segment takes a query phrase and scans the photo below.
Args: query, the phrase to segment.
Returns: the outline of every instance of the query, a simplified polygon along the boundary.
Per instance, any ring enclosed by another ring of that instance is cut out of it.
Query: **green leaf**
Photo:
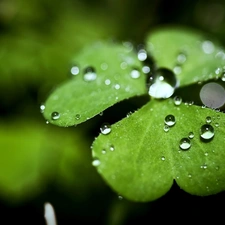
[[[70,126],[81,123],[98,114],[107,108],[122,100],[127,99],[134,96],[141,95],[146,93],[145,81],[145,77],[141,70],[141,63],[135,54],[129,46],[110,43],[105,43],[99,42],[92,46],[84,49],[78,54],[74,60],[79,69],[79,74],[67,81],[56,89],[49,97],[46,102],[46,106],[44,116],[49,122],[59,126]],[[88,77],[93,80],[88,81],[84,79],[84,74],[88,67],[94,69],[93,73],[89,72]],[[60,118],[56,120],[52,120],[52,113],[57,112],[60,114]],[[139,72],[140,77],[132,79],[131,74],[133,70],[136,70],[136,76]]]
[[[158,68],[159,67],[164,67],[173,70],[177,76],[177,78],[180,82],[180,86],[187,86],[187,85],[208,80],[211,79],[220,77],[223,71],[223,67],[225,62],[225,54],[223,49],[215,42],[211,41],[206,37],[202,34],[191,29],[177,28],[167,27],[169,28],[162,28],[154,31],[148,35],[147,40],[147,50],[153,57]]]
[[[219,192],[225,189],[225,153],[223,143],[225,135],[225,115],[207,108],[202,108],[194,105],[190,106],[182,103],[180,106],[175,106],[172,99],[161,101],[152,101],[130,116],[112,126],[111,134],[105,135],[101,134],[93,143],[93,153],[94,161],[98,171],[112,188],[121,195],[131,200],[138,201],[152,201],[164,195],[171,188],[174,179],[182,189],[191,194],[203,196],[214,194]],[[214,136],[211,140],[205,141],[200,137],[200,130],[202,125],[206,124],[206,116],[210,116],[212,120],[211,124],[214,129]],[[170,128],[168,132],[164,132],[164,120],[167,115],[175,115],[176,124]],[[187,150],[180,149],[180,142],[182,138],[188,138],[190,132],[193,132],[194,138],[190,139],[191,147]],[[113,144],[114,151],[109,150]]]

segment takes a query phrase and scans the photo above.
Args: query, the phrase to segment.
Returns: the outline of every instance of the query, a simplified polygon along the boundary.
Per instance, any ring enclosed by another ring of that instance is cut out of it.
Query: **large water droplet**
[[[187,138],[182,138],[180,141],[180,148],[183,150],[188,150],[191,146],[191,141]]]
[[[51,116],[52,120],[56,120],[60,118],[60,113],[56,112],[52,112]]]
[[[219,108],[225,104],[225,90],[221,85],[214,82],[211,82],[206,84],[201,88],[200,93],[200,98],[203,104],[211,108]]]
[[[150,80],[149,91],[148,90],[149,95],[155,98],[169,98],[174,92],[174,91],[177,86],[177,80],[174,73],[172,71],[165,68],[161,68],[156,71],[155,72],[151,78],[150,76]]]
[[[205,140],[209,140],[213,138],[214,134],[214,129],[210,124],[206,124],[202,126],[200,132],[201,139],[202,138]]]
[[[84,71],[84,77],[83,77],[85,81],[92,81],[96,80],[97,76],[97,75],[94,68],[90,66],[88,67],[86,67]]]
[[[100,165],[101,163],[99,159],[97,158],[96,158],[92,161],[92,165],[96,167]]]
[[[111,125],[108,123],[103,123],[101,127],[100,128],[101,133],[104,134],[109,134],[111,131]]]
[[[173,126],[176,122],[175,117],[172,115],[168,115],[166,116],[164,121],[166,125],[171,126]]]

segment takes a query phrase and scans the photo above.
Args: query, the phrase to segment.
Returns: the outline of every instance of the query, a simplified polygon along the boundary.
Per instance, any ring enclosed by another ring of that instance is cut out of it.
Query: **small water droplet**
[[[96,158],[92,161],[92,165],[96,167],[100,165],[101,163],[99,159],[97,158]]]
[[[127,67],[127,63],[126,62],[122,62],[120,65],[121,69],[126,69]]]
[[[126,116],[128,117],[132,115],[132,112],[131,111],[127,113]]]
[[[180,148],[183,150],[188,150],[191,146],[191,141],[187,138],[182,138],[180,141]]]
[[[214,134],[214,129],[210,124],[206,124],[202,126],[200,130],[200,134],[201,138],[203,138],[205,140],[209,140],[213,138]]]
[[[163,155],[161,158],[162,161],[165,161],[165,157]]]
[[[202,49],[205,54],[212,54],[214,51],[214,45],[211,41],[207,40],[203,42],[202,45]]]
[[[177,80],[174,73],[172,71],[165,68],[161,68],[157,70],[150,79],[149,92],[148,90],[149,95],[155,98],[168,98],[173,94],[175,89],[177,86]]]
[[[215,169],[218,170],[219,170],[219,166],[216,166]]]
[[[193,176],[190,174],[188,174],[188,177],[191,178]]]
[[[215,124],[216,127],[219,127],[219,123],[217,121]]]
[[[177,75],[178,75],[182,72],[182,68],[180,66],[176,66],[173,68],[173,72]]]
[[[56,112],[52,112],[51,116],[52,120],[56,120],[60,118],[60,113]]]
[[[119,200],[123,200],[123,198],[120,194],[118,197]]]
[[[147,58],[147,53],[145,49],[140,49],[138,52],[138,59],[141,61],[145,61]]]
[[[179,106],[182,102],[182,98],[179,96],[175,96],[173,100],[174,100],[174,104],[177,106]]]
[[[84,71],[84,77],[83,77],[85,81],[92,81],[96,80],[97,76],[97,75],[94,68],[90,66],[88,67],[86,67]]]
[[[50,121],[46,120],[46,124],[49,124],[49,122]]]
[[[106,150],[104,148],[102,151],[102,154],[106,154]]]
[[[204,152],[206,153],[203,155],[208,156],[208,152]]]
[[[103,111],[99,113],[99,116],[103,116],[104,112],[103,114]]]
[[[225,81],[225,73],[224,71],[221,75],[221,80],[224,81]]]
[[[111,145],[109,149],[111,150],[109,151],[114,151],[115,149],[114,145]]]
[[[195,138],[194,137],[194,133],[193,132],[189,132],[189,136],[187,136],[191,139]]]
[[[207,165],[205,164],[203,165],[201,165],[200,168],[203,169],[207,169]]]
[[[131,72],[130,76],[134,79],[136,79],[140,77],[140,73],[137,69],[133,69]]]
[[[107,70],[108,68],[108,64],[106,63],[102,63],[101,66],[102,71],[103,70]]]
[[[142,67],[142,71],[144,74],[148,74],[150,71],[150,67],[148,66],[144,66]]]
[[[110,85],[111,81],[108,79],[106,79],[105,82],[106,85]]]
[[[165,132],[168,132],[170,128],[170,126],[166,125],[164,125],[164,128],[163,128]]]
[[[44,113],[45,107],[45,105],[43,104],[41,105],[40,106],[40,112],[43,113]]]
[[[177,57],[177,60],[178,64],[183,64],[186,60],[186,55],[184,53],[180,53]]]
[[[73,65],[75,66],[72,66],[70,71],[73,76],[75,76],[79,74],[80,70],[78,66],[77,65]]]
[[[176,122],[175,117],[172,115],[168,115],[166,116],[164,121],[166,125],[171,126],[173,126]]]
[[[108,123],[103,123],[101,127],[100,128],[101,133],[104,134],[109,134],[111,131],[111,125]]]
[[[120,85],[119,84],[115,84],[114,88],[117,90],[121,89],[120,88]]]
[[[78,121],[81,117],[81,115],[80,114],[76,114],[75,117]]]
[[[206,119],[206,123],[209,123],[207,124],[211,123],[212,120],[210,116],[207,116]]]

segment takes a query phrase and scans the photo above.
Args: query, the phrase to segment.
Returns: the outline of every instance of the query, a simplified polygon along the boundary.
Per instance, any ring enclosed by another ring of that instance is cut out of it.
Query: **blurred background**
[[[57,1],[53,0],[0,0],[0,216],[1,224],[35,224],[44,225],[44,203],[49,202],[55,207],[58,225],[67,224],[81,224],[94,223],[110,225],[138,224],[156,224],[152,221],[169,222],[175,222],[179,215],[192,223],[197,216],[206,221],[212,216],[215,222],[224,215],[219,211],[225,199],[224,192],[214,196],[204,197],[192,196],[182,191],[174,184],[173,188],[163,197],[151,203],[137,203],[126,200],[110,189],[91,164],[91,144],[94,138],[98,133],[100,122],[108,118],[98,116],[84,124],[69,128],[59,128],[46,123],[40,111],[40,106],[45,100],[52,89],[68,78],[72,60],[76,53],[86,45],[101,39],[113,39],[137,43],[143,43],[147,33],[156,28],[166,24],[191,27],[205,32],[216,37],[221,43],[225,45],[225,1],[219,0],[177,0],[173,1],[163,0],[150,1],[146,0],[72,0]],[[200,215],[199,210],[205,213]]]

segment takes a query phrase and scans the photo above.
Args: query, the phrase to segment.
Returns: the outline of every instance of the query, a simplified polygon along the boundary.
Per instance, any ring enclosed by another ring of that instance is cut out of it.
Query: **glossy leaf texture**
[[[180,87],[189,85],[194,83],[206,81],[212,79],[221,77],[224,71],[225,59],[225,53],[223,48],[216,42],[212,40],[205,35],[194,30],[180,27],[164,27],[153,31],[147,35],[146,42],[147,50],[154,60],[158,68],[159,67],[164,67],[174,71],[180,84]]]
[[[44,117],[50,122],[59,126],[70,126],[81,123],[93,117],[118,102],[131,97],[146,94],[145,75],[142,71],[142,65],[137,56],[132,50],[132,46],[127,43],[125,45],[108,42],[99,42],[91,46],[85,48],[78,54],[74,60],[74,64],[71,70],[71,78],[57,88],[48,98],[45,105]],[[56,119],[52,119],[52,113],[57,112],[61,115]]]
[[[152,201],[162,196],[168,192],[175,179],[180,188],[193,195],[205,196],[215,194],[225,190],[225,154],[223,145],[225,134],[225,114],[213,110],[192,105],[185,105],[183,102],[180,106],[174,105],[173,99],[169,99],[162,101],[152,101],[128,117],[113,125],[111,131],[108,135],[100,134],[93,144],[93,162],[99,172],[107,183],[120,195],[130,200],[143,202]],[[212,126],[214,130],[212,138],[207,139],[201,138],[201,127],[206,124]],[[165,118],[169,115],[175,116],[175,123],[173,126],[165,127]],[[186,143],[180,142],[185,137]],[[183,149],[179,146],[184,143]]]

